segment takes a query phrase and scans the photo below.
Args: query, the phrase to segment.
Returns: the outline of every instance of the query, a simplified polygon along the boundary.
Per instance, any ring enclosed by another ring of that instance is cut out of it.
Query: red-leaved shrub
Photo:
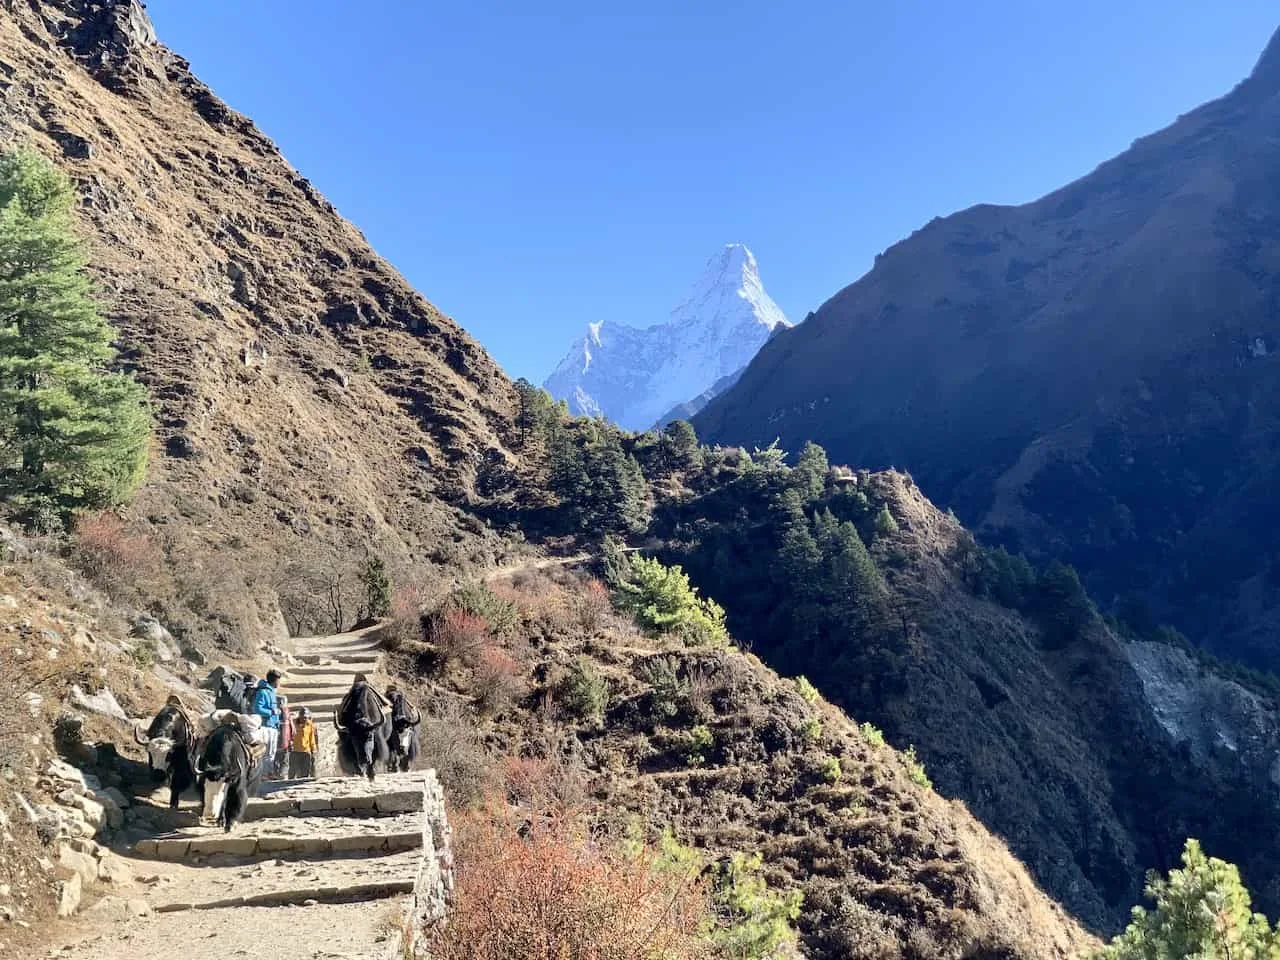
[[[509,705],[518,694],[522,686],[523,668],[517,660],[499,646],[488,644],[481,647],[476,657],[473,688],[481,710],[488,713],[497,712]]]
[[[82,516],[77,520],[74,529],[74,559],[83,572],[110,593],[117,595],[128,595],[139,589],[143,590],[159,576],[163,564],[162,551],[146,533],[134,529],[116,514],[106,511]]]
[[[438,666],[443,669],[453,663],[473,661],[489,638],[489,625],[484,618],[457,608],[450,608],[439,613],[433,618],[430,629],[430,639],[435,648]]]
[[[691,869],[673,867],[651,850],[624,851],[592,837],[586,824],[569,815],[529,819],[500,801],[458,816],[454,821],[456,869],[454,899],[446,922],[430,931],[430,954],[440,960],[691,960],[712,957],[710,944],[701,935],[709,914],[708,896]]]

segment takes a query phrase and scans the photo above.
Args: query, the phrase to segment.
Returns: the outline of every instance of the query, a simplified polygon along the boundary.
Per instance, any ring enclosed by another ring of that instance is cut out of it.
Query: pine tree
[[[121,503],[140,485],[144,475],[150,426],[144,390],[128,376],[108,371],[113,332],[100,315],[83,270],[84,258],[72,224],[74,192],[68,179],[38,155],[20,150],[0,156],[0,499],[30,521],[68,517],[73,511]]]
[[[1270,960],[1280,952],[1280,946],[1265,917],[1252,912],[1250,897],[1235,865],[1205,855],[1196,839],[1188,839],[1183,855],[1183,868],[1171,870],[1167,879],[1151,874],[1145,891],[1155,904],[1154,911],[1135,906],[1129,927],[1095,956],[1095,960],[1166,960],[1170,958],[1196,958],[1200,960]]]
[[[814,442],[806,442],[798,456],[796,465],[792,472],[793,479],[806,502],[814,501],[823,494],[830,466],[827,454],[824,448]]]
[[[518,439],[521,449],[525,449],[533,439],[545,436],[551,423],[557,416],[557,407],[548,393],[530,383],[527,379],[521,378],[515,384],[518,404],[515,422],[519,435]]]
[[[696,433],[692,425],[687,420],[675,420],[666,425],[659,437],[659,448],[663,469],[667,471],[686,471],[701,465],[701,454]]]

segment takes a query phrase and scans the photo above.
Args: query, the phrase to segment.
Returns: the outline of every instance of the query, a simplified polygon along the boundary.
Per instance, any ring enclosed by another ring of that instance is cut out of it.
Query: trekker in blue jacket
[[[263,761],[263,769],[269,771],[274,769],[275,757],[278,749],[281,720],[277,691],[281,675],[279,671],[273,669],[269,671],[264,679],[260,680],[255,690],[252,707],[253,713],[262,719],[262,728],[267,731],[266,751]]]

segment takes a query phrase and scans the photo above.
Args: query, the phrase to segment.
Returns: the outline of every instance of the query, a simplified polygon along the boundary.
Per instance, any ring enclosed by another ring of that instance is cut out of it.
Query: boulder
[[[100,805],[104,811],[105,823],[108,829],[117,830],[124,826],[124,817],[123,808],[105,790],[95,791],[92,795],[92,801]]]
[[[68,695],[69,702],[75,707],[101,715],[110,717],[127,722],[129,718],[114,696],[110,689],[106,687],[94,694],[87,694],[77,685],[73,685]]]
[[[126,885],[132,882],[132,872],[123,859],[107,852],[98,863],[98,876],[101,881],[117,887]]]
[[[58,857],[58,871],[68,879],[73,875],[78,875],[83,882],[92,883],[97,880],[99,875],[98,862],[93,856],[75,850],[68,844],[64,843],[59,846]]]

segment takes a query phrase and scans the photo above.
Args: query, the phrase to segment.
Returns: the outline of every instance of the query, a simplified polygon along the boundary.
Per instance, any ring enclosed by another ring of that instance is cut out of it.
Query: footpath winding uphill
[[[289,667],[281,689],[291,709],[307,707],[312,713],[319,731],[321,751],[317,761],[317,774],[322,777],[338,775],[337,758],[337,741],[334,720],[338,706],[351,686],[355,675],[362,672],[374,681],[382,662],[374,628],[330,637],[294,640],[295,653],[302,665]],[[385,689],[385,683],[374,682],[380,691]]]
[[[195,806],[187,802],[175,815],[158,809],[155,816],[168,827],[118,852],[124,866],[105,907],[86,909],[82,924],[55,953],[71,960],[168,960],[177,954],[187,960],[215,960],[266,953],[275,960],[397,960],[411,954],[414,933],[442,914],[451,863],[443,794],[433,771],[381,775],[373,785],[362,778],[336,778],[336,742],[331,719],[355,672],[374,674],[380,664],[376,643],[364,632],[296,642],[296,654],[304,665],[291,667],[285,677],[291,706],[309,706],[321,725],[323,754],[318,780],[268,782],[261,797],[250,801],[245,820],[229,833],[198,823]]]

